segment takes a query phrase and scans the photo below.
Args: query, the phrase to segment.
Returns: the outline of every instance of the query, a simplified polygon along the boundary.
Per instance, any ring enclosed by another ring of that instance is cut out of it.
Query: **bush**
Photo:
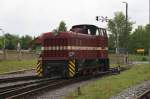
[[[146,57],[142,57],[142,61],[147,61],[147,58]]]

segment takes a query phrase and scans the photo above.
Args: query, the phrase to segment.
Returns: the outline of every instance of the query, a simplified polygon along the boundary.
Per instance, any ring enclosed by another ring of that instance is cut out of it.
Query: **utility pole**
[[[128,23],[128,3],[127,2],[123,2],[121,3],[125,3],[126,7],[126,31],[127,33]]]
[[[126,7],[126,27],[125,32],[127,36],[128,34],[128,3],[127,2],[123,2],[121,3],[125,3]],[[128,43],[126,42],[127,43],[126,46],[126,54],[124,58],[125,58],[125,63],[128,64]],[[127,37],[127,39],[128,39],[128,38]]]
[[[127,2],[123,2],[121,3],[125,3],[126,7],[126,29],[125,30],[127,36],[128,33],[128,3]],[[127,43],[126,48],[128,51],[128,45]]]
[[[150,24],[150,0],[149,1],[149,26]]]

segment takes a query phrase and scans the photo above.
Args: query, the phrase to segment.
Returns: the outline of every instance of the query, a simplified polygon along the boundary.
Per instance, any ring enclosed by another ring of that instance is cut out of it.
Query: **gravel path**
[[[150,81],[144,81],[144,82],[135,86],[129,88],[123,91],[117,95],[110,98],[111,99],[132,99],[136,98],[136,97],[144,92],[149,89],[150,89]]]

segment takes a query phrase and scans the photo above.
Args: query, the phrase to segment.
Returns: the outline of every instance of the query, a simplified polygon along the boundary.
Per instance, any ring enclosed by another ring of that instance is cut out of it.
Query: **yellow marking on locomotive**
[[[40,65],[39,67],[38,65],[37,70],[41,69]]]
[[[39,72],[38,70],[37,75],[41,77],[43,76],[43,75],[41,71]]]
[[[38,61],[36,69],[37,75],[41,77],[43,76],[42,72],[43,70],[41,66],[41,65],[40,61]]]
[[[41,66],[37,66],[36,69],[39,69],[40,67]]]
[[[42,73],[39,73],[38,76],[41,77],[43,76]]]
[[[38,65],[42,62],[40,61],[38,61],[37,64]]]
[[[42,73],[41,69],[40,71],[37,71],[38,74]]]
[[[41,71],[40,69],[38,70],[37,71],[38,74],[42,72]]]
[[[73,77],[74,75],[75,74],[69,71],[69,77]]]
[[[42,68],[41,68],[36,71],[38,72],[42,72],[43,71]]]
[[[69,62],[70,64],[71,65],[74,67],[75,67],[75,65],[72,61]]]
[[[75,67],[69,64],[69,67],[74,71],[75,71]]]
[[[38,71],[42,72],[42,68],[40,67],[39,67],[36,69],[38,73]]]
[[[73,71],[70,67],[69,70],[73,75],[75,72],[76,71]]]
[[[38,72],[42,72],[42,68],[41,68],[36,71]]]
[[[71,77],[75,76],[76,72],[75,65],[75,60],[70,60],[68,63],[69,76]]]
[[[71,77],[75,76],[70,72],[69,71],[69,76]]]
[[[37,68],[41,65],[40,62],[38,62],[37,67]]]

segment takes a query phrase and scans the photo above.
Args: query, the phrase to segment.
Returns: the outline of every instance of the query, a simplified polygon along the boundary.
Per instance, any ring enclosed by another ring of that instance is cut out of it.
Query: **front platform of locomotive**
[[[41,38],[42,38],[41,41],[42,50],[40,55],[37,67],[37,72],[39,76],[62,76],[64,77],[69,76],[68,71],[67,64],[68,66],[68,64],[69,59],[74,67],[75,65],[74,60],[71,59],[71,58],[73,55],[73,53],[67,51],[71,48],[68,45],[68,39],[70,38],[71,34],[70,32],[61,32],[57,33],[47,32],[49,33],[44,33]],[[73,76],[73,74],[70,74],[70,76]]]

